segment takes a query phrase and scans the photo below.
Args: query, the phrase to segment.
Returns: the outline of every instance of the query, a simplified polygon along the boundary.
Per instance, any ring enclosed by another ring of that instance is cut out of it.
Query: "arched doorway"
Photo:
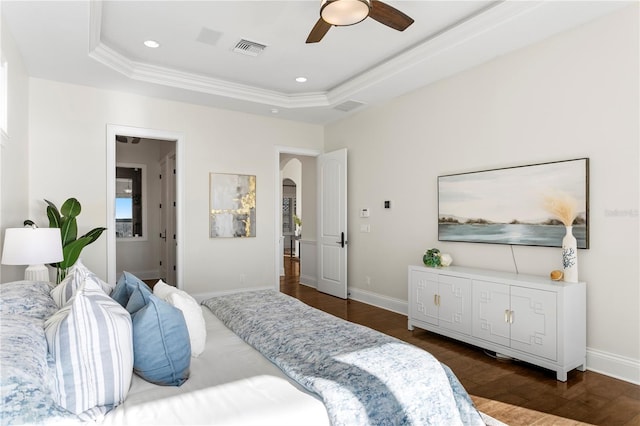
[[[296,239],[298,236],[297,228],[299,227],[298,223],[300,222],[298,208],[297,185],[292,179],[286,178],[283,180],[282,191],[283,196],[282,203],[282,234],[285,238],[284,245],[284,249],[285,255],[288,255],[293,258],[298,256],[298,249],[296,245]]]

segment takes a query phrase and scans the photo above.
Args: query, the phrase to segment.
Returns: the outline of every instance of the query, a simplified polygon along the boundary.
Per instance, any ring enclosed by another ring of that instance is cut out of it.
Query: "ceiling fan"
[[[138,137],[131,137],[119,135],[116,135],[116,141],[122,143],[128,143],[129,141],[129,139],[132,144],[137,144],[140,142],[140,138]]]
[[[391,6],[379,0],[322,0],[320,11],[320,18],[311,31],[305,43],[316,43],[321,40],[332,26],[346,26],[356,24],[369,17],[387,26],[402,32],[414,22],[412,18]]]

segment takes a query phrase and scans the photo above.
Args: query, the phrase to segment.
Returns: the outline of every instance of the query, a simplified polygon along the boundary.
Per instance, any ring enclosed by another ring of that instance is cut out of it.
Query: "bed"
[[[51,377],[55,362],[47,348],[46,327],[61,310],[52,300],[50,284],[24,281],[0,285],[0,389],[3,402],[0,413],[1,424],[79,424],[84,422],[107,425],[192,425],[201,424],[236,425],[466,424],[485,424],[453,373],[423,350],[372,330],[340,319],[310,307],[295,299],[274,291],[246,292],[207,299],[199,308],[207,331],[202,353],[190,359],[188,378],[179,386],[161,386],[151,383],[136,374],[130,374],[124,399],[87,417],[86,412],[78,415],[62,408],[53,397]],[[95,290],[96,297],[107,303],[102,294]]]

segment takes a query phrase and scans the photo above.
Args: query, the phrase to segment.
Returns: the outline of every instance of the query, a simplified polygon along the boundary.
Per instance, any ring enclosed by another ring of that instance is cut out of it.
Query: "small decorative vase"
[[[445,267],[446,267],[450,266],[453,260],[451,255],[447,253],[443,253],[441,256],[441,265]]]
[[[569,282],[578,282],[578,272],[577,249],[577,241],[572,232],[572,226],[566,226],[566,233],[562,240],[562,257],[564,281]]]

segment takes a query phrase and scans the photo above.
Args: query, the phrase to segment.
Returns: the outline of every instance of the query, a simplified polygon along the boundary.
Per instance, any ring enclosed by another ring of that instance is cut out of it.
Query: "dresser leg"
[[[566,382],[567,380],[567,372],[563,370],[558,370],[556,375],[558,381]]]

